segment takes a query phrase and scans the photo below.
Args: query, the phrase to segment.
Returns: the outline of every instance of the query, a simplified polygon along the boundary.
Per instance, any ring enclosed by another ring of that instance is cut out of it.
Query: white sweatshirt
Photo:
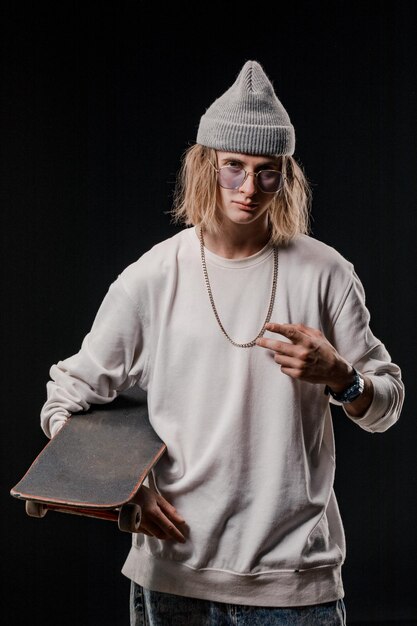
[[[340,569],[345,557],[344,533],[334,493],[335,450],[329,400],[322,386],[294,380],[282,373],[270,350],[261,347],[241,348],[233,346],[221,332],[211,307],[203,276],[197,230],[192,226],[155,245],[121,273],[110,288],[78,353],[52,366],[47,399],[40,416],[46,435],[54,434],[71,413],[87,409],[91,403],[109,403],[119,392],[137,384],[148,392],[149,420],[169,450],[153,471],[152,484],[178,511],[188,523],[189,533],[185,544],[136,534],[122,573],[141,585],[157,591],[233,603],[263,606],[299,606],[331,601],[344,596]],[[374,386],[374,399],[365,416],[353,421],[369,432],[383,432],[398,420],[403,400],[403,389],[399,370],[380,341],[371,333],[363,289],[351,263],[330,247],[304,235],[279,250],[279,276],[271,322],[300,323],[322,330],[341,355],[370,377]],[[254,339],[264,322],[270,299],[274,250],[268,245],[254,255],[241,259],[225,259],[205,249],[208,273],[219,316],[228,334],[240,344]],[[279,337],[267,331],[264,337]]]

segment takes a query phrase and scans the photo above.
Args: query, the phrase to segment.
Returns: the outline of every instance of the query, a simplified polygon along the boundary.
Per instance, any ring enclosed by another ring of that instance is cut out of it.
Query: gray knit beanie
[[[293,155],[295,147],[295,130],[285,109],[277,97],[271,83],[259,63],[255,61],[246,61],[235,82],[224,94],[214,101],[201,118],[197,135],[196,143],[220,150],[258,155]]]

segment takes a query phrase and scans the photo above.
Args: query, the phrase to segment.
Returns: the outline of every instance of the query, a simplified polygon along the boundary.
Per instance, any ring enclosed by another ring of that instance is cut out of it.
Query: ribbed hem
[[[245,124],[237,124],[227,121],[209,118],[203,115],[200,122],[196,143],[219,150],[258,155],[293,155],[295,148],[295,132],[293,126],[268,126]]]
[[[178,562],[162,560],[154,557],[145,550],[133,546],[122,569],[123,574],[143,587],[156,591],[215,601],[256,606],[287,607],[308,605],[334,601],[344,596],[341,574],[341,565],[314,568],[300,571],[280,570],[255,574],[239,574],[234,572],[210,568],[196,569]]]

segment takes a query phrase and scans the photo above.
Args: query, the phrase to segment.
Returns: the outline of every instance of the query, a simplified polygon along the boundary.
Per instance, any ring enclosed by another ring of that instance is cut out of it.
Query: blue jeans
[[[231,604],[181,596],[149,590],[140,586],[132,581],[130,599],[130,612],[131,626],[346,626],[345,606],[342,599],[328,603],[302,607],[278,608]]]

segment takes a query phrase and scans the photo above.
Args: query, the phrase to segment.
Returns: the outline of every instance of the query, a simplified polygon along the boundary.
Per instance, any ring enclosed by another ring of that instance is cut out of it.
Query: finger
[[[168,517],[159,509],[159,511],[155,511],[151,521],[158,526],[167,536],[172,538],[181,542],[185,542],[185,537],[181,532],[175,525],[173,521]]]
[[[147,518],[142,520],[139,529],[140,531],[149,536],[154,536],[160,539],[166,539],[166,535],[157,524],[155,524]]]
[[[297,325],[302,332],[311,337],[317,338],[322,336],[322,332],[319,330],[315,328],[310,327],[303,324],[299,324]]]
[[[294,343],[301,343],[305,342],[306,338],[306,334],[299,330],[299,325],[291,324],[287,324],[267,323],[264,327],[271,332],[275,332],[284,336]]]
[[[162,540],[175,539],[183,543],[186,541],[183,535],[177,531],[178,534],[173,533],[173,529],[175,529],[174,523],[169,523],[169,520],[167,520],[166,525],[163,521],[156,518],[151,518],[151,515],[147,515],[142,518],[140,527],[140,531],[147,531],[146,534],[150,535]]]
[[[168,519],[162,523],[162,521],[160,526],[161,530],[165,533],[167,539],[171,539],[177,541],[181,543],[185,543],[185,537],[181,531],[176,527],[174,523],[170,522]]]
[[[297,351],[298,347],[293,344],[289,342],[284,342],[280,341],[270,338],[261,337],[256,340],[256,344],[262,347],[272,350],[276,352],[290,356],[295,356]]]
[[[157,514],[160,510],[168,517],[173,519],[177,524],[185,523],[185,521],[172,504],[168,501],[160,494],[143,485],[132,500],[141,506],[146,515],[151,514]]]
[[[299,359],[292,358],[277,354],[275,354],[274,359],[281,367],[282,372],[284,367],[284,369],[289,369],[304,370],[306,364]]]
[[[298,368],[285,367],[281,367],[281,372],[285,374],[294,379],[301,379],[303,376],[303,370],[297,369]]]
[[[308,380],[306,373],[304,368],[293,367],[292,364],[288,364],[284,365],[281,365],[281,373],[294,379],[299,379]]]
[[[162,511],[168,516],[174,519],[179,523],[185,523],[185,521],[172,504],[167,501],[163,496],[158,495],[157,502]]]

